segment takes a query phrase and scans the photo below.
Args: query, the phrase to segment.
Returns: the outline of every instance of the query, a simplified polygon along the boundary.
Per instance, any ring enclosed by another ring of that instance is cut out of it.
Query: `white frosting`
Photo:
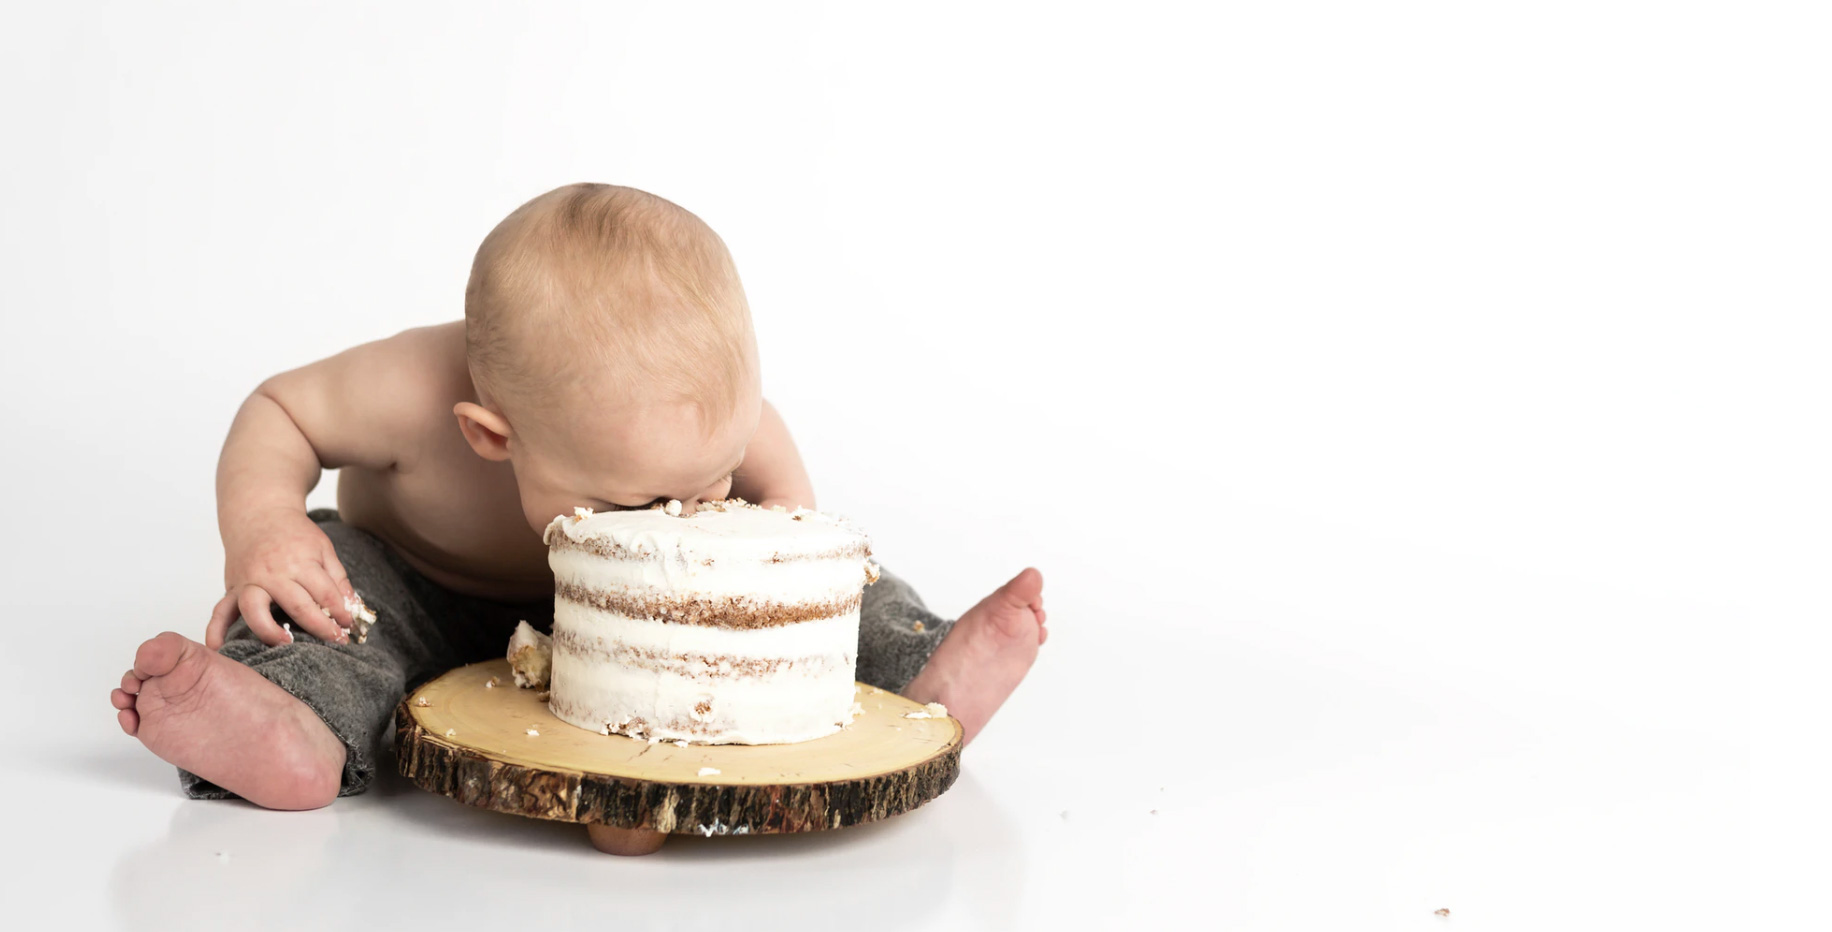
[[[559,533],[574,541],[609,540],[640,554],[678,559],[705,557],[768,561],[772,555],[793,556],[821,553],[845,546],[869,545],[869,539],[842,517],[800,508],[792,513],[764,509],[755,505],[712,502],[699,504],[694,515],[672,516],[660,508],[595,513],[579,507],[573,516],[558,516],[545,528],[544,539],[551,545]]]
[[[556,596],[550,710],[565,722],[593,731],[706,744],[770,744],[808,740],[836,732],[853,718],[858,608],[828,617],[784,624],[743,627],[675,623],[597,608]],[[547,528],[555,582],[621,598],[680,597],[739,599],[739,610],[849,602],[856,599],[869,578],[869,538],[839,518],[803,509],[790,513],[734,503],[701,504],[694,515],[676,516],[661,508],[558,517]],[[612,559],[568,543],[614,545],[630,558]]]
[[[558,599],[555,611],[555,632],[578,632],[589,645],[606,647],[606,653],[574,651],[565,637],[554,644],[551,710],[561,721],[598,731],[608,724],[619,733],[631,717],[645,721],[643,737],[717,744],[763,744],[801,741],[834,733],[849,719],[854,693],[858,615],[856,610],[832,618],[761,629],[729,629],[635,619]],[[784,661],[776,671],[757,676],[698,678],[626,664],[608,656],[618,642],[669,657],[702,656]],[[710,726],[713,736],[666,726],[674,720]],[[710,704],[706,713],[695,708],[703,702]]]
[[[761,560],[711,557],[711,565],[701,562],[708,557],[649,558],[639,562],[610,560],[586,550],[567,548],[550,551],[549,564],[557,578],[600,591],[686,593],[714,596],[753,595],[772,600],[829,600],[860,591],[867,578],[860,560],[795,560],[772,564]]]
[[[360,644],[366,643],[367,634],[377,619],[377,614],[366,606],[359,591],[353,596],[344,598],[344,607],[352,616],[351,630],[354,634],[355,640]],[[349,637],[340,631],[338,635],[340,640]]]

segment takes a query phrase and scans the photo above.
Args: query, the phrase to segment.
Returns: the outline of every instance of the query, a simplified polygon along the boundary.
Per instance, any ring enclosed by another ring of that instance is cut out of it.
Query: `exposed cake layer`
[[[773,602],[749,596],[737,595],[710,596],[695,594],[672,595],[653,590],[631,589],[606,590],[590,589],[567,580],[556,583],[556,599],[636,618],[652,619],[678,624],[733,628],[777,627],[830,617],[859,609],[862,599],[862,594],[837,595],[824,599],[793,602]]]
[[[856,608],[836,616],[794,624],[741,630],[680,624],[634,617],[569,601],[556,602],[553,647],[554,693],[548,706],[557,717],[582,728],[637,737],[712,743],[772,744],[808,740],[835,732],[847,721],[853,698],[858,616]]]
[[[637,646],[624,642],[591,637],[564,630],[560,632],[559,642],[566,651],[588,662],[617,664],[624,667],[658,673],[667,672],[689,679],[708,683],[737,678],[753,678],[781,672],[816,676],[853,663],[852,654],[813,654],[797,657],[749,657],[731,653],[697,652],[676,653]]]

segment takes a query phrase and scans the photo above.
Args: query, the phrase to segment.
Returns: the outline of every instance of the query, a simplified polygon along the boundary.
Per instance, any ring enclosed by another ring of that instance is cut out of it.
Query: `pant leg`
[[[920,597],[909,584],[881,566],[878,582],[865,586],[861,608],[856,677],[861,681],[891,692],[900,692],[921,670],[955,621],[941,618],[928,610]]]
[[[330,539],[354,589],[378,616],[363,644],[321,642],[294,623],[294,643],[267,647],[240,619],[231,626],[220,654],[250,667],[309,706],[345,746],[346,759],[339,796],[362,793],[373,780],[383,738],[392,721],[393,710],[408,689],[460,663],[440,622],[451,617],[454,595],[424,578],[378,538],[342,523],[333,509],[317,509],[309,514]],[[191,798],[228,798],[235,795],[180,768],[181,787]],[[291,621],[276,605],[273,611],[276,621]]]

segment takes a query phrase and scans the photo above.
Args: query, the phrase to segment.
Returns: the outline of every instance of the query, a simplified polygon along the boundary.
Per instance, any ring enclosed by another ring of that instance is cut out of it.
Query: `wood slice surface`
[[[800,743],[775,745],[674,745],[588,731],[555,718],[535,690],[516,687],[507,661],[495,660],[454,669],[405,696],[396,712],[396,749],[400,772],[422,788],[474,806],[531,817],[670,833],[744,834],[816,831],[878,820],[916,808],[949,788],[958,776],[962,729],[954,718],[906,718],[925,707],[900,696],[860,683],[856,695],[865,712],[835,735]],[[700,775],[704,767],[720,773]]]

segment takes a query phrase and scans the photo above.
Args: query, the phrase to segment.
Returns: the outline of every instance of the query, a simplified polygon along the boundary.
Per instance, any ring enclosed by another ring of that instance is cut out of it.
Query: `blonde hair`
[[[756,368],[754,331],[737,270],[721,238],[696,215],[660,197],[629,187],[584,183],[554,189],[525,203],[496,226],[479,246],[466,290],[466,340],[468,365],[479,388],[526,419],[556,406],[588,380],[608,379],[627,396],[683,402],[698,410],[708,437],[732,416]]]

